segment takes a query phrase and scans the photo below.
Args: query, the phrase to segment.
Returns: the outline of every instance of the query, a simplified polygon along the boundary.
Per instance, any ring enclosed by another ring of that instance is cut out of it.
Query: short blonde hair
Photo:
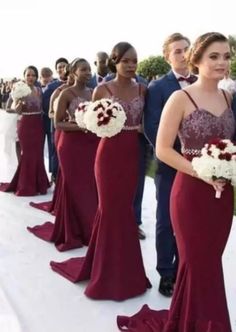
[[[52,70],[48,67],[43,67],[40,71],[40,76],[43,77],[49,77],[53,75],[53,74]]]
[[[185,40],[190,46],[190,40],[186,37],[180,33],[174,33],[167,37],[166,40],[165,40],[162,48],[163,52],[163,56],[167,59],[169,54],[169,45],[174,42],[182,40]]]

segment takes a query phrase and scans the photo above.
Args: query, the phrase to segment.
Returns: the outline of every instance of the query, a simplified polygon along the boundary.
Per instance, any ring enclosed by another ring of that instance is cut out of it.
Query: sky
[[[235,18],[236,0],[201,0],[197,1],[187,0],[115,0],[63,0],[13,0],[9,1],[1,0],[0,23],[1,28],[0,77],[22,77],[24,69],[29,65],[34,65],[39,69],[47,65],[54,70],[55,60],[60,57],[66,57],[70,61],[77,57],[82,57],[88,59],[94,71],[93,62],[98,51],[105,51],[109,54],[115,44],[121,41],[128,41],[136,48],[140,61],[151,55],[160,55],[164,39],[171,33],[180,32],[189,37],[192,42],[203,33],[211,31],[217,31],[227,35],[236,35],[236,22]]]

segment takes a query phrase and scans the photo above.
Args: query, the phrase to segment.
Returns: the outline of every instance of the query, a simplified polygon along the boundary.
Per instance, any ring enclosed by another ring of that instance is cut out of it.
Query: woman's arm
[[[48,117],[52,119],[54,118],[55,110],[54,111],[55,106],[54,103],[59,96],[61,92],[61,89],[56,89],[52,94],[50,98],[49,107]]]
[[[93,102],[100,99],[104,98],[108,98],[110,97],[108,91],[104,86],[106,83],[98,86],[93,90],[92,99]]]
[[[156,142],[156,154],[159,159],[167,164],[172,167],[180,171],[190,175],[195,176],[196,174],[192,166],[191,162],[186,159],[180,154],[174,150],[173,146],[176,139],[181,122],[184,116],[185,110],[185,104],[186,98],[182,91],[177,91],[172,94],[168,100],[165,105],[161,116],[160,123],[157,135]]]
[[[14,102],[11,96],[10,96],[7,101],[6,108],[6,112],[10,113],[14,113],[21,114],[22,110],[23,102],[22,100],[18,100],[17,102]]]

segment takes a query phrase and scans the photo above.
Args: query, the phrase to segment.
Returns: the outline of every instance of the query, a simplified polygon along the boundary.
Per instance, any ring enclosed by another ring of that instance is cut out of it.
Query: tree
[[[160,56],[151,56],[146,59],[145,59],[138,64],[138,68],[137,70],[138,74],[139,74],[144,77],[149,81],[156,77],[157,76],[161,76],[167,73],[170,69],[170,65],[165,61],[164,57]]]
[[[234,57],[231,62],[230,72],[230,76],[232,79],[236,79],[236,57]]]
[[[231,56],[234,57],[236,56],[236,36],[234,35],[229,35],[228,38],[229,44],[230,46]]]

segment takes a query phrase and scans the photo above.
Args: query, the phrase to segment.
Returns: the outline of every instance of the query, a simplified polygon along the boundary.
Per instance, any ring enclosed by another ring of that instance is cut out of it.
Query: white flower
[[[31,92],[32,92],[30,88],[27,84],[22,81],[18,81],[20,82],[16,82],[13,86],[13,90],[12,88],[11,95],[14,101],[24,98],[31,94]]]
[[[75,120],[77,124],[80,128],[86,129],[86,125],[84,121],[84,116],[88,108],[91,103],[92,102],[82,102],[84,103],[80,103],[76,111],[75,112]]]
[[[90,104],[84,116],[84,121],[86,125],[87,129],[94,133],[99,137],[111,137],[119,133],[122,129],[127,118],[123,108],[120,104],[109,99],[101,99]]]
[[[222,143],[226,144],[225,148],[222,149],[222,144],[221,145],[221,149],[215,144],[205,144],[201,151],[201,156],[193,158],[192,163],[193,168],[197,173],[199,177],[205,180],[226,179],[224,180],[230,181],[232,185],[236,185],[236,155],[234,155],[236,148],[234,144],[228,139],[224,139],[216,144]]]

